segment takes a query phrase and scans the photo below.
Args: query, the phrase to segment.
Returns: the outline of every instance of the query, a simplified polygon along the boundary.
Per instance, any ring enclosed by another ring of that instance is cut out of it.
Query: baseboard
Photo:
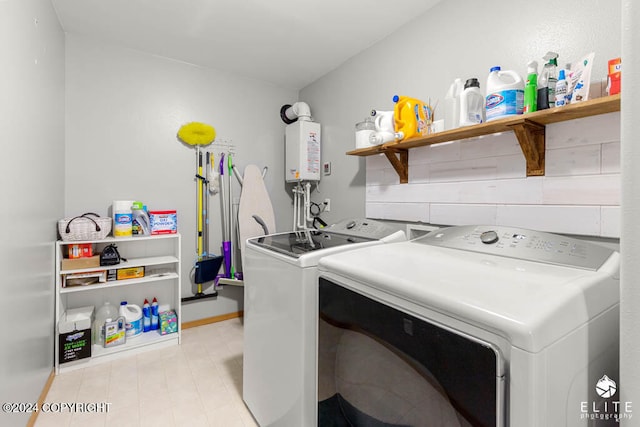
[[[38,399],[38,408],[41,408],[45,402],[46,396],[47,396],[53,381],[55,377],[55,369],[52,370],[48,378]],[[32,427],[35,425],[38,415],[41,411],[34,411],[31,415],[25,427]]]
[[[243,310],[238,312],[230,313],[212,317],[195,320],[196,321],[183,322],[181,326],[183,330],[191,328],[205,325],[219,322],[236,318],[243,317]]]

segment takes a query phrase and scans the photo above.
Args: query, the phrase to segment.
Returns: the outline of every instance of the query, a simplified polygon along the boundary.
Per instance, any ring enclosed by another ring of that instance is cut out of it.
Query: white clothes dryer
[[[244,256],[244,328],[243,371],[243,399],[260,426],[302,427],[316,425],[316,353],[318,262],[324,256],[381,244],[406,240],[404,230],[405,224],[398,226],[367,219],[350,219],[334,224],[319,231],[289,232],[248,239]]]
[[[616,393],[619,345],[619,253],[599,244],[554,234],[499,226],[465,226],[440,229],[410,241],[372,247],[319,260],[318,426],[478,426],[547,427],[588,426],[610,423],[626,409]]]

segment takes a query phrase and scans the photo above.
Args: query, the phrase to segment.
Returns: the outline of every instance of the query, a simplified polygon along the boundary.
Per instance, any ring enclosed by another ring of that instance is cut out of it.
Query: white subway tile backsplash
[[[547,150],[585,145],[606,143],[620,140],[620,112],[611,113],[551,124],[546,126],[546,146]]]
[[[600,207],[594,206],[542,206],[538,205],[534,206],[526,205],[505,205],[497,207],[497,224],[519,227],[543,231],[576,234],[583,234],[596,236],[600,234]]]
[[[371,169],[367,168],[366,173],[366,186],[380,185],[384,185],[384,169]]]
[[[497,205],[459,204],[438,204],[432,203],[430,206],[430,221],[432,224],[453,225],[464,225],[483,224],[492,225],[496,224],[497,210]]]
[[[543,193],[544,195],[543,204],[572,205],[620,205],[620,175],[616,174],[609,175],[578,176],[562,177],[545,177],[543,187]]]
[[[512,203],[517,204],[542,204],[542,177],[529,177],[525,179],[514,179],[458,182],[444,183],[402,184],[394,185],[371,185],[366,188],[366,202],[390,202],[394,203],[407,202],[449,203],[496,204]]]
[[[497,159],[493,158],[483,158],[481,159],[473,159],[464,161],[446,162],[435,163],[430,165],[429,178],[429,182],[446,182],[465,181],[488,180],[496,178],[497,163]]]
[[[495,192],[495,198],[489,203],[506,204],[538,204],[542,203],[543,197],[543,181],[542,177],[528,177],[524,179],[511,179],[494,181],[496,185]]]
[[[387,168],[391,165],[388,160],[384,154],[380,154],[376,155],[370,156],[365,157],[366,161],[366,168],[367,172],[371,170],[383,169]]]
[[[365,204],[365,217],[373,219],[383,219],[384,212],[384,208],[385,204],[383,203],[371,202],[367,201]]]
[[[430,164],[421,164],[417,164],[409,165],[409,169],[408,173],[409,177],[409,184],[421,183],[425,183],[429,182],[430,172]]]
[[[602,152],[601,156],[602,158],[601,171],[603,174],[616,173],[620,173],[620,141],[602,144]]]
[[[446,225],[479,224],[510,225],[553,232],[620,237],[620,113],[611,113],[546,126],[546,176],[527,178],[525,160],[514,134],[510,132],[409,150],[409,184],[400,184],[396,173],[384,155],[367,157],[366,213],[368,217],[377,218],[427,222]]]
[[[370,185],[366,187],[366,202],[395,203],[410,202],[418,200],[425,200],[426,198],[419,195],[423,184],[395,184],[393,185]]]
[[[496,134],[483,136],[476,138],[461,141],[460,146],[460,158],[464,160],[467,159],[473,159],[485,157],[492,157],[514,155],[523,155],[520,146],[513,132],[504,132]]]
[[[560,149],[547,150],[545,154],[546,159],[545,174],[547,177],[552,176],[588,175],[599,174],[601,165],[601,144],[590,145]]]
[[[417,163],[426,164],[458,160],[460,159],[460,141],[454,141],[432,145],[410,150],[409,159],[409,164]],[[415,150],[417,153],[413,154]]]
[[[497,166],[496,176],[498,179],[517,178],[526,178],[526,161],[523,154],[521,152],[514,155],[497,157],[498,161]]]
[[[621,212],[620,207],[616,206],[601,206],[601,231],[600,235],[603,237],[613,237],[618,238],[620,237],[621,223]]]
[[[381,219],[388,219],[415,222],[431,222],[429,215],[430,212],[428,203],[372,203],[366,202],[366,215],[368,218]]]
[[[422,222],[430,223],[430,211],[428,203],[397,203],[395,204],[387,204],[385,207],[385,219],[395,219],[403,221]]]
[[[409,150],[409,165],[411,166],[417,164],[426,164],[431,162],[431,152],[429,146],[424,146]]]

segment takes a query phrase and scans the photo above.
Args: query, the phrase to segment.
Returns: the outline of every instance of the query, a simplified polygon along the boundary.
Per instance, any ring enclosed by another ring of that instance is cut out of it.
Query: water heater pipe
[[[281,118],[285,124],[290,124],[296,122],[298,119],[302,121],[311,121],[311,117],[310,108],[307,103],[301,102],[297,102],[292,105],[286,104],[282,106],[280,112]]]

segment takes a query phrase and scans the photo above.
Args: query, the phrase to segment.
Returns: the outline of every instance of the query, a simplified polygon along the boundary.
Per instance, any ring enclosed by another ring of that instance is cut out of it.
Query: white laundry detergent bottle
[[[460,111],[459,122],[460,126],[466,126],[483,123],[485,120],[485,99],[480,90],[480,85],[477,78],[469,78],[464,85],[464,89],[460,96]]]
[[[127,301],[122,301],[120,307],[120,315],[126,319],[126,337],[129,338],[135,337],[141,335],[143,331],[143,323],[142,319],[143,315],[141,307],[133,304],[128,304]]]
[[[524,106],[524,81],[520,75],[516,72],[511,70],[503,70],[498,66],[490,68],[490,73],[487,80],[486,93],[486,121],[489,121],[519,114],[523,114]]]
[[[377,111],[374,120],[375,129],[376,131],[370,135],[370,145],[378,145],[389,142],[394,141],[395,139],[394,111]]]

